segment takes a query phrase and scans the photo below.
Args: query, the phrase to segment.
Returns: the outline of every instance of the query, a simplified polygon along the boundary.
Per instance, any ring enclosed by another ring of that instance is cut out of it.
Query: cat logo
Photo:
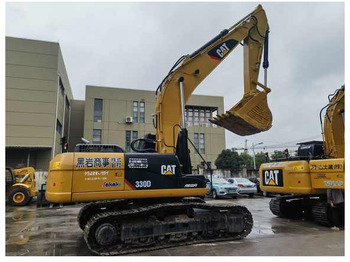
[[[208,53],[208,54],[212,59],[220,61],[221,60],[238,44],[238,41],[231,39],[230,39],[212,48]]]
[[[162,165],[161,168],[161,174],[164,175],[175,175],[175,171],[176,165]]]
[[[276,169],[274,170],[264,170],[263,185],[266,186],[283,186],[283,181],[282,170]]]

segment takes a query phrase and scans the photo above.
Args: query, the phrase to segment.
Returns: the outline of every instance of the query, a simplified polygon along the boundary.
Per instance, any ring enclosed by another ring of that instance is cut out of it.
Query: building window
[[[94,101],[94,122],[101,122],[102,120],[103,105],[103,101],[104,100],[100,99],[95,98]]]
[[[59,88],[62,96],[64,96],[64,90],[65,90],[61,77],[59,77]]]
[[[200,124],[201,126],[205,126],[205,108],[200,108]]]
[[[133,141],[137,139],[138,139],[138,131],[133,131],[132,134],[132,141]]]
[[[67,95],[65,98],[66,102],[67,109],[68,107],[69,109],[70,105],[69,100]]]
[[[199,151],[199,134],[198,133],[194,133],[194,144],[195,148]],[[195,151],[196,153],[198,152],[196,151]]]
[[[194,107],[194,126],[198,126],[199,124],[199,110],[197,106],[195,109]]]
[[[126,152],[130,152],[131,136],[131,132],[130,130],[126,130],[125,146],[125,150]]]
[[[138,101],[134,101],[133,104],[133,122],[137,123],[138,121]]]
[[[205,154],[205,138],[204,133],[200,133],[199,150],[201,154]]]
[[[206,114],[205,112],[206,116],[205,123],[206,127],[210,127],[211,126],[211,122],[209,121],[211,118],[211,110],[210,108],[206,108],[206,112],[205,110]]]
[[[93,129],[93,144],[101,144],[101,138],[102,130],[100,129]]]
[[[193,124],[193,110],[192,108],[188,108],[187,111],[188,116],[187,123],[188,126],[192,126]]]
[[[140,102],[140,123],[145,123],[145,102]]]
[[[62,125],[58,119],[57,118],[56,127],[56,132],[59,133],[62,137]]]
[[[214,125],[209,121],[213,116],[213,112],[217,112],[217,108],[213,107],[202,107],[186,106],[185,111],[186,122],[187,126],[199,126],[199,125],[203,127],[214,127]]]

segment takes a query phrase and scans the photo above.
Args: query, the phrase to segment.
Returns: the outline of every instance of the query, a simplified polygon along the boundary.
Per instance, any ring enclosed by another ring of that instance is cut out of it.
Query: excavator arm
[[[324,116],[324,121],[322,131],[323,138],[324,144],[324,152],[326,157],[333,158],[344,158],[345,144],[344,139],[345,119],[344,121],[345,109],[345,105],[344,101],[345,97],[345,84],[339,89],[337,89],[335,93],[329,96],[329,103],[321,110],[320,115],[321,120],[322,111],[326,108],[326,112]]]
[[[230,28],[222,31],[221,33],[192,54],[181,57],[175,64],[158,88],[156,92],[156,104],[155,108],[156,126],[156,151],[160,153],[174,153],[178,137],[180,123],[182,128],[186,127],[184,112],[184,107],[187,101],[196,88],[229,54],[239,45],[243,42],[244,50],[244,95],[240,102],[225,113],[211,120],[212,123],[223,127],[239,135],[249,135],[268,130],[271,126],[272,120],[272,116],[267,104],[267,94],[271,91],[266,86],[258,82],[258,77],[265,37],[269,29],[267,18],[264,9],[259,5],[256,9]],[[257,86],[261,87],[262,91],[258,90]]]

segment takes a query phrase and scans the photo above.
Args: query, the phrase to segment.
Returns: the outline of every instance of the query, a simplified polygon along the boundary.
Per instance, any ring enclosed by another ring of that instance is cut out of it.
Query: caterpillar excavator
[[[277,162],[273,162],[262,164],[259,171],[260,175],[261,187],[263,191],[281,194],[281,195],[270,200],[270,209],[273,214],[279,217],[299,219],[305,218],[326,226],[334,226],[336,222],[332,213],[332,209],[330,204],[327,200],[327,190],[332,189],[337,189],[344,190],[345,186],[344,181],[345,166],[344,153],[344,135],[345,121],[344,117],[345,111],[345,87],[344,85],[328,97],[328,104],[320,111],[320,119],[322,128],[323,142],[319,143],[315,141],[307,143],[299,143],[298,156],[282,159]],[[325,110],[324,120],[322,124],[322,113]],[[341,217],[339,223],[344,223]]]
[[[178,60],[156,90],[156,97],[154,122],[156,134],[150,134],[132,142],[131,147],[137,153],[125,153],[110,147],[105,152],[102,145],[88,145],[89,150],[80,145],[75,148],[82,149],[57,155],[50,161],[46,191],[47,200],[58,203],[81,202],[91,202],[81,209],[78,218],[79,226],[84,232],[85,241],[92,252],[99,255],[116,255],[187,244],[227,240],[242,239],[250,233],[253,223],[252,215],[246,207],[230,204],[215,204],[204,202],[206,191],[206,178],[202,175],[193,175],[192,170],[188,142],[192,143],[188,136],[184,111],[185,104],[197,86],[237,47],[241,44],[244,50],[244,98],[228,111],[211,121],[239,135],[249,135],[268,130],[271,126],[272,116],[267,103],[267,95],[271,90],[257,81],[263,50],[265,58],[269,27],[265,12],[260,4],[256,9],[230,28],[223,31],[192,54],[183,56]],[[268,63],[267,58],[263,63],[266,70]]]

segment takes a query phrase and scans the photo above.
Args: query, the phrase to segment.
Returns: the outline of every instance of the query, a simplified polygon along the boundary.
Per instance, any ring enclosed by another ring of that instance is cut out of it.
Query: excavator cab
[[[210,121],[213,123],[233,132],[238,135],[242,136],[255,134],[270,129],[272,124],[272,115],[267,103],[267,96],[268,90],[260,91],[256,90],[253,94],[244,95],[244,97],[234,106],[231,109],[220,115],[218,115]]]

